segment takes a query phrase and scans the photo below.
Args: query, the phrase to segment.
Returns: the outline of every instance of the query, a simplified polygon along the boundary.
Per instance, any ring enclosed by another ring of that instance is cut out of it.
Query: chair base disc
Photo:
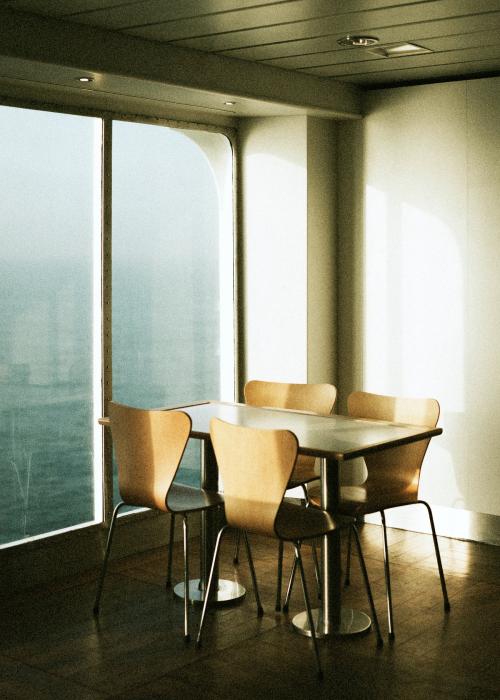
[[[371,626],[371,620],[369,616],[360,611],[343,607],[341,610],[341,619],[340,623],[337,627],[333,627],[326,632],[324,628],[323,624],[318,625],[319,609],[313,609],[312,614],[315,625],[316,638],[321,638],[327,636],[345,636],[361,634],[368,631]],[[306,636],[311,637],[311,633],[306,610],[294,616],[292,623],[295,631]]]
[[[231,604],[239,601],[245,597],[246,590],[242,585],[235,581],[219,579],[217,590],[208,604],[214,606],[222,606]],[[193,579],[189,581],[189,599],[191,603],[198,604],[202,604],[204,600],[204,591],[200,586],[200,579]],[[184,599],[184,583],[181,582],[174,586],[174,594],[179,598]]]

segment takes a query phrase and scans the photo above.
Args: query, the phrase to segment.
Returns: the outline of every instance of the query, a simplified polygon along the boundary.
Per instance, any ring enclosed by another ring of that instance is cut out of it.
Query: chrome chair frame
[[[186,642],[190,640],[189,625],[189,549],[188,514],[214,508],[219,509],[224,503],[220,494],[173,483],[175,478],[190,434],[191,420],[187,413],[180,411],[146,410],[111,402],[109,406],[112,433],[117,455],[120,492],[122,499],[114,509],[110,525],[92,613],[97,617],[100,611],[100,602],[118,515],[121,508],[126,505],[149,508],[171,514],[173,520],[176,514],[181,515],[183,524],[184,578],[184,637]],[[171,520],[167,586],[170,582],[174,531]]]
[[[255,380],[251,380],[246,383],[244,390],[246,404],[261,407],[270,407],[311,412],[321,415],[330,415],[336,400],[337,390],[333,385],[322,383],[311,384],[289,383]],[[297,473],[292,473],[289,489],[301,487],[304,494],[304,504],[307,508],[309,503],[307,483],[318,479],[319,475],[313,474],[310,466],[304,475]],[[279,541],[278,552],[276,598],[275,609],[278,613],[281,609],[283,560],[284,548],[283,541]],[[315,566],[315,574],[318,596],[321,597],[321,592],[319,566],[316,548],[313,542],[313,554]],[[238,532],[236,538],[233,558],[233,562],[236,566],[239,561],[239,551],[240,537]],[[312,459],[307,457],[301,457],[306,461]]]

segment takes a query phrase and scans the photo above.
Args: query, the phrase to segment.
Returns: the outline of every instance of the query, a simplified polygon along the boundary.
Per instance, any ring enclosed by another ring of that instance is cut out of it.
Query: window
[[[94,260],[95,243],[101,233],[95,223],[100,209],[100,171],[94,155],[100,151],[100,119],[4,107],[0,107],[0,176],[2,183],[0,206],[0,234],[2,254],[0,260],[0,469],[2,486],[0,493],[0,545],[95,520],[95,499],[94,464],[99,455],[94,455],[95,410],[93,358]]]
[[[233,398],[233,274],[231,200],[231,149],[227,138],[219,134],[124,122],[113,122],[113,398],[118,401],[144,407],[166,406],[210,398]],[[187,483],[196,483],[199,473],[199,444],[189,447],[184,458],[180,478]]]
[[[112,172],[105,172],[102,189],[102,119],[9,107],[0,107],[0,171],[3,189],[0,204],[0,328],[0,546],[102,521],[103,478],[110,465],[102,465],[102,430],[96,422],[102,407],[102,350],[109,357],[109,333],[102,337],[101,272],[111,268],[101,260],[101,211],[112,204],[112,275],[104,281],[112,296],[111,344],[113,399],[138,406],[157,407],[210,398],[234,399],[232,156],[229,140],[220,133],[118,121],[104,125],[113,131]],[[199,472],[199,448],[188,448],[179,478],[186,483],[196,483]]]

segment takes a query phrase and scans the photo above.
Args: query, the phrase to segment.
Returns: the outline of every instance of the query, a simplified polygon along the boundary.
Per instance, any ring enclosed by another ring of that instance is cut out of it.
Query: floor
[[[294,613],[303,609],[300,587],[296,585],[289,616],[274,612],[276,543],[253,538],[253,550],[266,614],[258,619],[251,590],[242,604],[210,612],[202,649],[185,645],[182,636],[182,604],[164,589],[165,550],[156,550],[112,563],[105,587],[99,621],[92,616],[96,571],[1,601],[0,650],[0,698],[100,699],[203,698],[349,698],[500,698],[500,548],[444,538],[440,540],[452,611],[445,614],[430,536],[390,529],[396,638],[392,644],[387,641],[380,527],[371,524],[362,526],[362,539],[385,642],[383,649],[376,649],[374,632],[348,639],[336,638],[320,641],[320,651],[325,673],[323,682],[317,680],[310,640],[291,632],[290,621]],[[345,605],[368,610],[357,562],[353,562],[351,584],[344,592]],[[226,578],[237,577],[251,589],[245,560],[236,568],[232,562],[232,540],[229,536],[222,554],[221,571]],[[182,550],[175,545],[175,578],[182,577]],[[314,583],[308,548],[303,547],[313,593]],[[192,620],[194,632],[200,609],[193,607]]]

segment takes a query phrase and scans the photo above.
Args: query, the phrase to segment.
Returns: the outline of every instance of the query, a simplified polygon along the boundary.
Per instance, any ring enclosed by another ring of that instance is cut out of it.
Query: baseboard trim
[[[500,516],[473,512],[461,509],[457,509],[441,506],[435,506],[431,503],[437,534],[446,537],[495,545],[500,546]],[[431,532],[427,513],[424,506],[417,504],[411,507],[395,508],[386,511],[387,526],[411,531],[427,533]],[[373,514],[365,517],[365,522],[380,524],[381,520],[379,514]]]

